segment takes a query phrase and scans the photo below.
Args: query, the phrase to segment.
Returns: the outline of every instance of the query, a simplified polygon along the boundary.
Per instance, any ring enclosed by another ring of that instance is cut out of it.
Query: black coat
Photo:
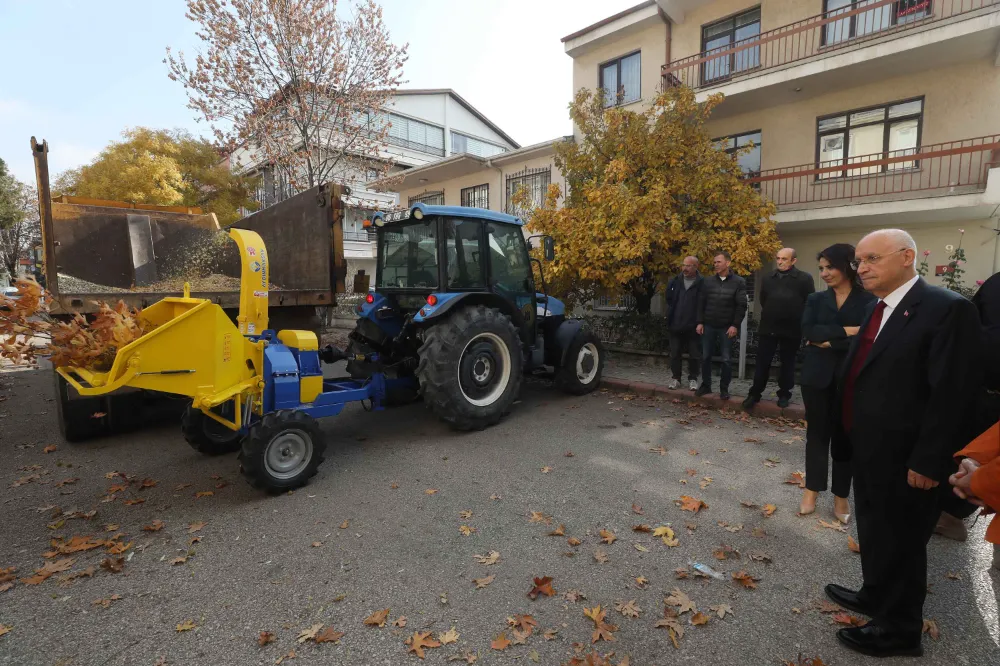
[[[676,332],[694,331],[697,324],[697,310],[699,297],[705,280],[700,274],[696,275],[695,282],[690,289],[685,289],[683,273],[674,277],[668,284],[666,295],[667,313],[667,322],[669,330]]]
[[[969,442],[969,436],[963,424],[968,423],[982,379],[982,337],[977,310],[971,302],[956,293],[928,284],[920,278],[884,323],[855,381],[853,405],[853,422],[848,436],[835,436],[832,453],[835,460],[854,459],[853,465],[878,472],[872,476],[883,479],[881,486],[867,489],[874,498],[881,497],[887,482],[898,482],[908,469],[945,484],[955,465],[952,456]],[[854,337],[839,376],[839,386],[844,387],[861,335]],[[871,303],[861,326],[863,331],[875,306]]]
[[[731,326],[739,328],[748,308],[746,293],[746,284],[743,278],[730,271],[726,279],[722,280],[716,273],[704,280],[698,302],[697,323],[717,328],[727,328]]]
[[[865,320],[867,309],[877,298],[860,287],[855,287],[838,311],[834,289],[811,293],[808,297],[801,323],[802,334],[807,342],[830,342],[831,348],[825,348],[809,345],[805,347],[800,380],[800,385],[822,389],[828,387],[836,378],[837,372],[848,352],[853,336],[847,336],[843,327],[858,327]]]
[[[985,385],[988,390],[1000,391],[1000,273],[996,273],[985,282],[976,293],[972,300],[978,309],[985,338],[984,360],[985,376]]]
[[[816,291],[812,275],[793,267],[784,273],[776,270],[765,276],[761,281],[757,299],[761,309],[759,334],[798,339],[802,337],[800,328],[807,297]]]

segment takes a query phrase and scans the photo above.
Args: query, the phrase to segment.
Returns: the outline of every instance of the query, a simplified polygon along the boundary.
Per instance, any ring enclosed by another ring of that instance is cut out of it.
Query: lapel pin
[[[904,317],[908,317],[909,315],[908,309],[907,311],[904,311]]]

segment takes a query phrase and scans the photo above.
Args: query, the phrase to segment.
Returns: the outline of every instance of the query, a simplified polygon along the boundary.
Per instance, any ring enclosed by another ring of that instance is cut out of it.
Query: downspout
[[[665,64],[669,64],[671,60],[672,32],[672,24],[670,19],[663,11],[661,7],[659,10],[659,14],[665,25]],[[661,72],[661,90],[663,86],[663,76]]]

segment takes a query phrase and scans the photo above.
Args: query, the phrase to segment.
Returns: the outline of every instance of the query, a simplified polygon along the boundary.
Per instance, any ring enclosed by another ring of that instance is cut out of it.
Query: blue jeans
[[[702,336],[702,387],[711,390],[712,365],[711,361],[716,343],[720,347],[722,362],[720,386],[720,393],[728,393],[729,386],[732,378],[731,358],[732,342],[726,334],[728,327],[714,327],[704,324],[704,332]]]

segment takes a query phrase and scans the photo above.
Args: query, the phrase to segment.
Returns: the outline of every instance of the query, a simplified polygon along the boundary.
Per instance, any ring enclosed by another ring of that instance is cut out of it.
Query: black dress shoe
[[[837,633],[837,637],[840,642],[851,650],[870,656],[879,658],[897,656],[922,656],[921,634],[912,635],[896,634],[887,632],[873,623],[869,623],[862,627],[853,627],[841,629]]]
[[[866,615],[870,617],[874,615],[874,610],[866,599],[860,598],[858,593],[842,586],[834,584],[828,584],[825,588],[825,592],[830,599],[844,608]]]
[[[696,390],[695,395],[699,397],[709,394],[711,391],[710,387],[708,387],[703,384]]]

